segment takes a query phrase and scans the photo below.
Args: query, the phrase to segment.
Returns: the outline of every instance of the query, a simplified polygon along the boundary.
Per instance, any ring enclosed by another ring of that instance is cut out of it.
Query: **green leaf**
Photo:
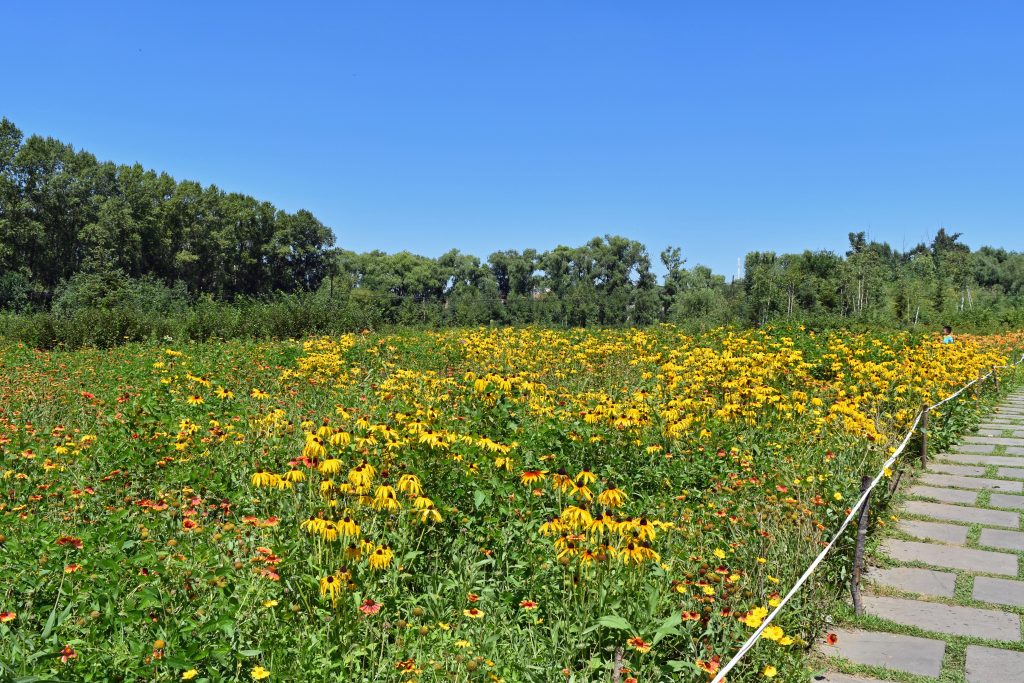
[[[616,615],[606,615],[597,620],[599,625],[612,629],[632,632],[634,630],[628,621],[621,617]]]
[[[681,614],[677,612],[669,617],[656,629],[652,644],[656,644],[669,635],[677,635],[679,632],[676,627],[682,622]]]

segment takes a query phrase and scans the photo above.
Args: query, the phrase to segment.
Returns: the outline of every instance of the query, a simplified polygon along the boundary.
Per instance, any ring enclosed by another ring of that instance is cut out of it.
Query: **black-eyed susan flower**
[[[329,598],[334,607],[337,603],[338,595],[342,589],[342,582],[336,575],[332,574],[325,577],[321,578],[319,584],[321,596]]]
[[[467,617],[471,619],[480,619],[485,616],[485,612],[475,607],[471,607],[473,608],[464,609],[463,614]]]
[[[434,502],[430,498],[423,496],[419,496],[414,500],[413,504],[413,508],[417,510],[421,510],[428,509],[435,507]]]
[[[547,536],[558,534],[565,530],[565,526],[559,518],[550,518],[539,526],[538,532],[542,535]]]
[[[338,447],[344,447],[349,445],[352,441],[352,435],[348,432],[339,429],[334,431],[328,438],[328,442],[333,446]]]
[[[566,527],[574,529],[589,528],[593,521],[593,519],[589,512],[577,506],[567,506],[562,512],[560,518],[562,522]]]
[[[619,523],[615,516],[606,511],[593,518],[589,531],[600,534],[606,532],[610,533],[614,532],[619,528]]]
[[[389,546],[385,545],[380,545],[369,556],[368,561],[371,568],[375,570],[382,570],[387,568],[391,564],[393,557],[393,553]]]
[[[442,521],[442,516],[436,507],[431,506],[417,511],[416,513],[419,517],[420,521],[425,524],[429,522],[432,522],[436,523]]]
[[[613,483],[609,483],[607,488],[600,493],[597,498],[597,502],[609,508],[615,508],[623,505],[626,499],[626,494]]]
[[[342,461],[337,458],[327,458],[318,463],[318,470],[321,474],[330,475],[336,474],[340,472],[342,467]]]
[[[376,470],[364,460],[358,465],[350,470],[347,477],[349,482],[355,487],[369,487]]]
[[[596,482],[597,478],[596,474],[592,472],[589,468],[583,468],[574,478],[574,482],[579,486],[584,486]]]
[[[564,492],[568,492],[575,488],[575,485],[571,477],[570,478],[564,468],[560,468],[557,472],[551,475],[551,486],[557,491]]]
[[[336,522],[336,526],[338,530],[343,536],[351,538],[358,538],[360,535],[360,527],[351,516],[346,515]]]
[[[397,490],[411,497],[419,497],[422,493],[422,487],[421,482],[418,476],[414,474],[404,474],[399,479]]]
[[[259,487],[275,487],[280,476],[265,470],[260,470],[252,475],[250,480],[252,485]]]
[[[306,442],[302,452],[303,457],[312,459],[316,458],[317,459],[324,457],[327,451],[321,438],[312,434],[307,434]]]
[[[377,487],[372,503],[372,507],[377,510],[396,511],[401,509],[401,505],[397,498],[396,490],[389,485],[382,485]]]

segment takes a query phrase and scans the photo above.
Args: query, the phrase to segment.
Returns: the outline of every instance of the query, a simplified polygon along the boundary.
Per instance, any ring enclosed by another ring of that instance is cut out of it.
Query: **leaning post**
[[[998,393],[999,389],[999,380],[996,366],[992,366],[991,372],[993,379],[995,391]]]
[[[864,548],[866,540],[869,515],[869,511],[871,478],[863,475],[861,485],[861,496],[864,497],[864,502],[860,510],[858,524],[851,589],[855,612],[858,616],[864,613],[860,591],[860,582],[863,563]],[[866,497],[864,492],[868,492]]]
[[[922,406],[922,415],[920,425],[921,438],[920,453],[920,457],[922,468],[927,468],[928,427],[929,423],[929,408],[926,404]]]

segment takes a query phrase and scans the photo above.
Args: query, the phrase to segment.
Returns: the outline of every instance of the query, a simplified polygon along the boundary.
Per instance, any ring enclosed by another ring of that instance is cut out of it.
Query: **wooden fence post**
[[[993,366],[991,371],[993,379],[995,390],[998,394],[999,388],[999,380],[996,366]]]
[[[922,469],[927,467],[928,428],[929,424],[929,407],[926,405],[922,405],[922,416],[920,424],[921,439],[920,454]]]
[[[864,547],[866,539],[869,515],[870,491],[865,498],[859,514],[851,589],[855,612],[858,616],[864,613],[859,586],[863,564]],[[861,497],[868,491],[872,481],[870,477],[863,475],[861,485]]]

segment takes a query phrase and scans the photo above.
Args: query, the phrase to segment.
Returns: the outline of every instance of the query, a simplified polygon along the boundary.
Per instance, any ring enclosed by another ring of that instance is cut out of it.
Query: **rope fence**
[[[862,487],[861,494],[831,539],[778,604],[765,618],[761,624],[745,642],[728,663],[720,669],[711,683],[724,683],[726,676],[758,641],[764,631],[820,565],[868,500],[873,490],[885,477],[885,473],[897,460],[907,447],[922,421],[927,426],[928,414],[937,408],[954,399],[971,387],[982,382],[995,374],[998,369],[1014,368],[1024,362],[1024,353],[1016,362],[1006,365],[994,367],[986,374],[982,375],[980,371],[978,377],[965,384],[954,393],[933,404],[925,406],[920,410],[897,448],[888,458],[868,485]],[[926,448],[926,442],[922,446],[922,455]],[[998,376],[996,376],[996,385],[998,388]]]

